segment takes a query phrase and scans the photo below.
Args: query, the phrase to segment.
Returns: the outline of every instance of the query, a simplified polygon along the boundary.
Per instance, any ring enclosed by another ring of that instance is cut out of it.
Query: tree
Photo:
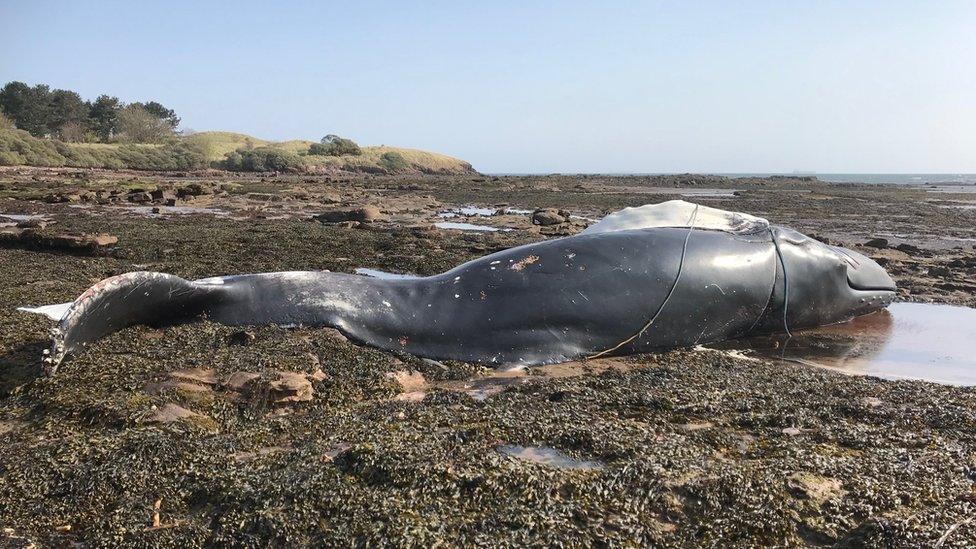
[[[87,129],[90,106],[85,102],[81,98],[76,92],[58,89],[50,94],[46,120],[47,135],[56,136],[65,141],[81,141]]]
[[[51,93],[49,87],[45,85],[38,85],[31,87],[22,82],[8,82],[0,91],[0,110],[4,111],[8,117],[12,119],[18,128],[25,130],[35,136],[42,137],[49,133],[49,128],[47,124]]]
[[[309,155],[339,156],[348,155],[361,155],[361,148],[352,140],[333,134],[330,134],[321,139],[320,143],[311,145],[308,152]]]
[[[133,103],[132,105],[140,106],[158,119],[165,122],[170,125],[171,129],[176,129],[180,123],[180,119],[172,109],[168,109],[158,102],[152,101],[145,103]]]
[[[118,117],[118,139],[123,142],[136,143],[162,143],[169,137],[173,135],[173,130],[168,121],[162,120],[150,113],[142,106],[138,104],[130,104],[120,111]]]
[[[89,117],[91,129],[96,133],[101,141],[106,142],[112,139],[118,131],[118,118],[122,105],[118,98],[102,94],[91,105],[89,112]]]

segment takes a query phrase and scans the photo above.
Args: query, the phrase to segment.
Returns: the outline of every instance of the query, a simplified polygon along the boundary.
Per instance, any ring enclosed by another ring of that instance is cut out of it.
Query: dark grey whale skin
[[[640,332],[640,336],[614,350],[614,355],[688,346],[784,329],[783,307],[788,306],[786,324],[791,329],[838,322],[882,308],[894,298],[894,283],[877,263],[852,251],[831,247],[789,229],[777,227],[746,235],[688,228],[652,228],[579,235],[520,246],[470,261],[442,274],[421,278],[392,280],[329,272],[294,272],[239,275],[191,282],[168,274],[139,272],[106,279],[81,296],[54,330],[54,345],[46,362],[51,373],[66,355],[78,353],[87,343],[132,324],[163,325],[191,321],[202,316],[231,326],[272,324],[335,327],[354,340],[370,346],[435,359],[450,359],[491,364],[546,364],[585,357],[614,348]],[[789,285],[789,300],[784,299],[784,263]],[[771,238],[774,232],[782,254],[781,262]],[[660,308],[660,316],[641,331]],[[674,284],[673,295],[664,303]]]

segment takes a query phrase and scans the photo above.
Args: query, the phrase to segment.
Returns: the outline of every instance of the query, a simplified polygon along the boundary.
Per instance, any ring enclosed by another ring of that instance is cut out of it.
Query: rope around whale
[[[585,359],[595,359],[617,350],[641,336],[658,318],[673,294],[681,277],[685,257],[689,240],[694,228],[699,206],[697,204],[690,218],[688,232],[685,237],[677,273],[667,295],[651,319],[635,334],[612,347],[585,357]],[[783,270],[784,290],[783,324],[784,330],[788,337],[792,337],[788,324],[789,284],[786,263],[773,228],[769,226],[768,230],[780,264]]]
[[[682,274],[685,257],[690,237],[694,229],[694,225],[697,218],[697,214],[700,206],[696,204],[689,221],[688,231],[685,237],[679,262],[677,273],[668,293],[655,313],[648,321],[638,332],[614,346],[584,358],[589,359],[593,359],[598,358],[614,351],[631,342],[641,336],[658,318],[666,305],[674,293]]]
[[[789,329],[787,316],[789,300],[789,287],[786,264],[776,236],[771,225],[768,229],[778,257],[781,266],[783,270],[784,297],[783,318],[783,324],[784,330],[788,338],[792,338],[792,335]]]

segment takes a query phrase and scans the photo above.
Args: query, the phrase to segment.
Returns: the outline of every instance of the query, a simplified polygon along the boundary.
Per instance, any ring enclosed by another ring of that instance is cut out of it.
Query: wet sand
[[[791,179],[733,180],[706,176],[382,178],[113,173],[95,171],[0,170],[0,224],[46,223],[41,232],[108,233],[120,239],[112,251],[99,255],[15,246],[0,247],[0,538],[7,543],[182,546],[314,543],[327,545],[540,544],[933,546],[962,547],[976,544],[976,388],[850,375],[754,353],[703,348],[510,372],[494,372],[473,364],[427,361],[357,347],[333,330],[222,327],[208,322],[161,329],[136,327],[111,336],[49,378],[40,377],[38,360],[51,322],[13,309],[67,301],[101,278],[133,270],[160,270],[191,278],[262,271],[322,269],[347,272],[363,268],[425,276],[504,247],[577,232],[610,210],[678,198],[751,213],[863,252],[885,263],[900,287],[899,300],[976,307],[976,213],[971,189],[834,185]],[[374,222],[319,223],[311,218],[326,210],[376,205],[382,217]],[[541,207],[564,211],[562,224],[535,226],[527,212]],[[511,231],[437,229],[440,222],[468,223]]]

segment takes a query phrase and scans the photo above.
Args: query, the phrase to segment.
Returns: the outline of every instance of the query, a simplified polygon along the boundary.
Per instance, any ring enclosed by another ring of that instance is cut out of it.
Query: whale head
[[[790,229],[775,227],[774,232],[776,236],[789,288],[788,311],[788,323],[790,327],[804,327],[841,322],[882,309],[892,302],[896,293],[896,283],[877,262],[855,251],[826,244]]]

